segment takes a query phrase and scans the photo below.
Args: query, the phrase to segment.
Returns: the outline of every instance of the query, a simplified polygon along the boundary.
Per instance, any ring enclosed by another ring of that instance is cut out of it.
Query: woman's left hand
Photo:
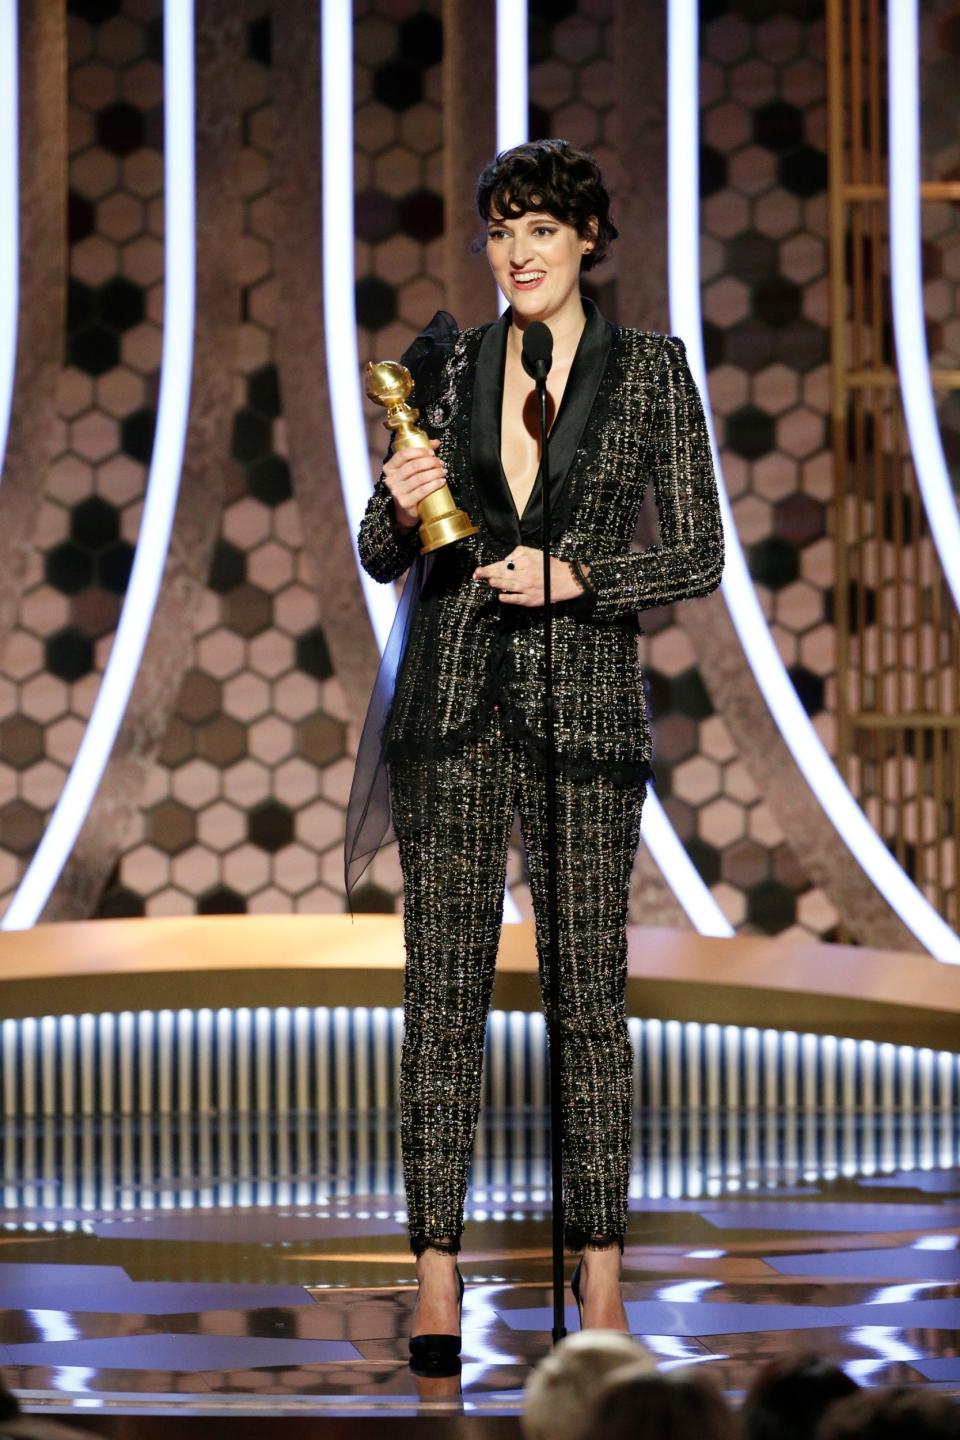
[[[514,549],[504,560],[475,569],[473,576],[474,580],[484,580],[500,592],[499,599],[503,603],[532,607],[542,606],[544,602],[543,573],[543,555],[541,551],[523,546]],[[569,563],[551,556],[550,563],[551,601],[557,602],[575,598],[583,594],[583,588],[575,577]]]

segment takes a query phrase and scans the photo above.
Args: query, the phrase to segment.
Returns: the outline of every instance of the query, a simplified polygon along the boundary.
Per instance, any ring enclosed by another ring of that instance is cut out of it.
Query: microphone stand
[[[551,516],[549,478],[546,367],[540,362],[535,377],[539,414],[541,451],[540,474],[542,488],[544,685],[545,727],[546,847],[548,961],[547,1016],[549,1059],[550,1132],[551,1142],[553,1338],[554,1344],[566,1336],[564,1298],[564,1231],[562,1107],[561,1100],[562,1066],[562,1039],[560,1013],[560,966],[557,847],[556,778],[554,721],[552,606],[549,544]]]

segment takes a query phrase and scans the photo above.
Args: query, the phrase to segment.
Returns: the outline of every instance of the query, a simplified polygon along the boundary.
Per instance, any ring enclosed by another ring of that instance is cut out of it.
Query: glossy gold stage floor
[[[483,1111],[468,1203],[463,1368],[454,1379],[421,1380],[406,1365],[406,1333],[413,1301],[394,1115],[399,950],[395,922],[305,920],[110,922],[0,936],[0,1111],[3,1115],[0,1211],[0,1374],[28,1411],[81,1421],[102,1434],[144,1434],[223,1426],[238,1435],[325,1416],[326,1434],[390,1423],[398,1435],[419,1415],[451,1423],[466,1414],[479,1434],[514,1434],[526,1376],[550,1344],[543,1020],[523,1004],[531,984],[529,934],[507,932],[504,973],[488,1040]],[[631,1326],[664,1366],[707,1365],[736,1400],[763,1358],[803,1347],[829,1353],[863,1384],[905,1383],[960,1392],[960,1063],[953,1051],[960,975],[923,958],[636,932],[632,937],[630,1008],[637,1097],[625,1290]]]
[[[364,1149],[355,1124],[337,1120],[343,1152],[329,1173],[301,1175],[277,1162],[296,1152],[298,1118],[245,1117],[205,1137],[195,1123],[80,1126],[49,1145],[62,1156],[79,1204],[61,1204],[66,1180],[41,1163],[47,1137],[21,1130],[19,1148],[35,1147],[32,1178],[6,1190],[0,1269],[0,1361],[4,1380],[30,1411],[84,1414],[92,1424],[112,1415],[402,1417],[420,1413],[515,1417],[528,1373],[549,1346],[548,1221],[542,1189],[529,1181],[542,1166],[540,1116],[487,1118],[488,1146],[499,1123],[506,1143],[497,1185],[473,1185],[463,1266],[467,1283],[462,1374],[454,1379],[419,1380],[406,1364],[406,1333],[413,1300],[399,1195],[358,1191],[347,1157]],[[869,1173],[843,1176],[844,1154],[790,1166],[790,1117],[765,1116],[751,1138],[748,1120],[724,1117],[722,1153],[755,1151],[761,1164],[733,1174],[697,1174],[684,1155],[701,1115],[653,1116],[641,1130],[625,1266],[627,1308],[632,1328],[665,1366],[707,1364],[736,1399],[763,1358],[802,1348],[827,1352],[864,1384],[903,1383],[960,1391],[960,1171],[936,1162],[956,1145],[956,1116],[939,1118],[925,1155],[922,1128],[901,1114],[885,1157],[880,1123]],[[195,1154],[207,1139],[212,1152],[248,1157],[224,1180],[215,1163],[201,1184],[176,1157]],[[117,1180],[128,1163],[133,1174],[119,1205],[101,1205],[111,1165]],[[660,1194],[644,1194],[643,1171],[657,1174]],[[872,1148],[861,1123],[847,1145]],[[144,1168],[155,1174],[153,1187],[139,1183]],[[820,1123],[824,1152],[832,1146]]]

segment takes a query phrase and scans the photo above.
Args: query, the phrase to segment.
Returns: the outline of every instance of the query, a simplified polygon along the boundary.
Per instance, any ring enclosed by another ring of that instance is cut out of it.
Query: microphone
[[[538,382],[544,382],[552,364],[553,338],[550,329],[544,323],[534,321],[524,329],[522,343],[522,364],[525,372]]]

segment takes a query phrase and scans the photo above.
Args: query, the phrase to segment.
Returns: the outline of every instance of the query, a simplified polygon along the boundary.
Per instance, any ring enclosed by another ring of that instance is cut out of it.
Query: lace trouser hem
[[[576,1226],[566,1225],[564,1235],[564,1244],[567,1251],[573,1253],[580,1253],[585,1250],[600,1251],[616,1246],[623,1255],[625,1239],[623,1234],[606,1234],[602,1235],[587,1232]]]
[[[442,1254],[454,1256],[460,1254],[460,1237],[450,1238],[434,1238],[419,1234],[411,1234],[410,1239],[411,1251],[417,1259],[429,1249]]]

